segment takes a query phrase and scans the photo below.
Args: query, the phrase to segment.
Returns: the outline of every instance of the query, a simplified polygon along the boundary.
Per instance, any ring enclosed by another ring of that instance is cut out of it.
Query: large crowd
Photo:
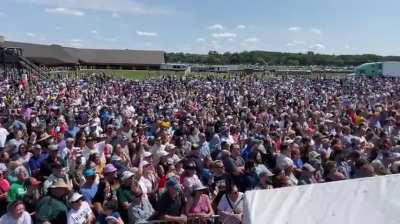
[[[101,75],[92,75],[82,79],[40,78],[26,82],[4,78],[0,83],[0,224],[123,224],[146,223],[150,220],[161,220],[171,223],[210,223],[237,224],[242,223],[244,204],[244,191],[270,189],[400,173],[400,80],[384,78],[303,79],[289,78],[281,80],[267,80],[238,77],[223,78],[211,77],[179,79],[173,78],[142,81],[117,80]]]

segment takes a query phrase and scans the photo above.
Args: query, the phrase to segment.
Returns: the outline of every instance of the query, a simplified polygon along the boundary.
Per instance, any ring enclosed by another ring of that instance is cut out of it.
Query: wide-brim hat
[[[52,136],[45,132],[46,133],[44,133],[40,135],[40,139],[36,141],[39,142],[44,141],[49,139],[53,137]]]
[[[49,187],[52,188],[64,188],[69,189],[69,187],[65,182],[64,180],[58,180],[58,181],[54,183]]]
[[[208,189],[207,187],[201,184],[197,184],[193,186],[193,190],[194,192],[198,191],[202,191]]]

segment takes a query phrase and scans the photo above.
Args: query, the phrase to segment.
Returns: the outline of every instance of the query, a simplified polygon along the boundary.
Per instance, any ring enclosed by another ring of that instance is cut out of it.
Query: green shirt
[[[57,199],[50,196],[46,196],[43,198],[37,203],[36,208],[36,223],[40,224],[46,221],[50,221],[52,223],[61,224],[66,223],[67,218],[66,215],[68,210],[65,204],[61,201]]]
[[[27,192],[27,187],[22,184],[18,182],[14,182],[10,187],[9,191],[8,192],[7,199],[9,203],[13,202],[17,200],[22,200],[24,196],[25,196]]]
[[[121,205],[126,202],[131,203],[133,201],[134,197],[133,192],[129,189],[131,188],[127,187],[121,186],[117,191],[116,193],[119,205]]]

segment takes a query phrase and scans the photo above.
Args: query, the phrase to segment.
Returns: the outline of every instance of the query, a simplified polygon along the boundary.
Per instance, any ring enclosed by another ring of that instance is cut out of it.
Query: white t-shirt
[[[84,224],[89,217],[94,215],[93,214],[92,211],[88,203],[84,201],[81,202],[81,206],[78,210],[70,209],[67,215],[67,218],[68,224]]]
[[[0,219],[0,224],[32,224],[32,220],[31,217],[28,212],[24,211],[20,218],[16,219],[15,219],[11,216],[8,214],[3,215]]]
[[[233,211],[232,206],[236,211],[243,212],[243,207],[244,201],[243,197],[244,197],[243,193],[239,192],[239,195],[236,201],[231,201],[231,205],[229,204],[228,199],[226,194],[222,197],[217,207],[219,211],[223,211],[229,213],[233,213]],[[242,223],[238,220],[234,218],[227,216],[221,216],[222,222],[228,224],[239,224]]]
[[[0,128],[0,148],[3,148],[5,145],[6,139],[9,134],[9,132],[4,128]]]

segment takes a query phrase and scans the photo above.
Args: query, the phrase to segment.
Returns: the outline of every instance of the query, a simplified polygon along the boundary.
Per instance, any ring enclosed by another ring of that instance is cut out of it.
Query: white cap
[[[134,175],[134,173],[130,171],[124,171],[122,174],[121,180],[124,181],[125,181],[133,177]]]
[[[80,194],[76,192],[74,193],[73,194],[70,198],[69,201],[71,203],[78,201],[78,200],[83,198],[83,195]]]
[[[158,155],[162,157],[165,156],[169,155],[169,153],[168,152],[164,150],[160,150],[158,153]]]
[[[152,156],[152,153],[147,151],[145,151],[143,155],[144,157],[148,157]]]

